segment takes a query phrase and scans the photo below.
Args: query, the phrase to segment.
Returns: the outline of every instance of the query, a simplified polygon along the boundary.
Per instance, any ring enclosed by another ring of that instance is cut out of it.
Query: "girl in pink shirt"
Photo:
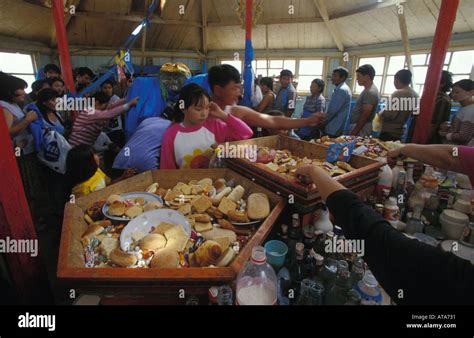
[[[209,94],[196,84],[191,84],[182,88],[175,110],[174,123],[168,128],[164,135],[162,145],[160,163],[161,169],[201,169],[208,168],[210,160],[214,152],[211,147],[212,145],[232,141],[251,138],[253,134],[251,128],[238,118],[221,110],[218,105],[210,101]]]

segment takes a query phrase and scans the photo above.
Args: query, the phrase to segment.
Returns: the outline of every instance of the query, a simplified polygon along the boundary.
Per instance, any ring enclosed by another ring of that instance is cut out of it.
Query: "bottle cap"
[[[363,280],[363,282],[367,285],[371,287],[377,287],[378,283],[378,282],[375,277],[370,270],[367,270],[364,275]]]
[[[266,256],[264,247],[258,246],[257,246],[252,249],[252,262],[257,265],[261,265],[266,263]]]
[[[297,253],[299,252],[301,252],[299,253],[304,252],[304,244],[299,242],[297,242],[295,248]]]

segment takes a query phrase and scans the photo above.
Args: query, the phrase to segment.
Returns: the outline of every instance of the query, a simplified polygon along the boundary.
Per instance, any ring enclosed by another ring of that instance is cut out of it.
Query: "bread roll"
[[[256,193],[250,195],[247,202],[247,213],[249,218],[253,220],[261,220],[266,218],[270,213],[270,203],[267,195],[262,193]]]
[[[237,241],[237,237],[236,233],[230,230],[214,227],[212,230],[208,231],[202,233],[202,236],[207,240],[214,240],[215,238],[226,237],[228,238],[230,243],[232,244]]]
[[[127,210],[125,213],[125,215],[131,219],[132,219],[142,214],[143,212],[143,208],[139,206],[134,206],[132,207],[127,209]]]
[[[232,262],[236,255],[235,251],[232,248],[228,247],[222,254],[216,263],[218,267],[225,267],[229,265]]]
[[[135,255],[124,252],[118,248],[117,248],[110,253],[110,257],[109,257],[112,263],[120,267],[130,267],[136,264],[137,262],[137,258]]]
[[[154,194],[156,193],[159,187],[159,184],[157,183],[153,183],[153,184],[149,186],[146,190],[146,192]]]
[[[84,233],[82,236],[81,241],[82,242],[84,246],[88,245],[94,237],[96,237],[100,234],[105,230],[104,227],[101,226],[96,223],[92,223]]]
[[[226,187],[213,197],[212,198],[212,204],[216,206],[218,206],[223,198],[230,194],[232,192],[232,188],[228,187]]]
[[[206,179],[203,179],[199,181],[198,180],[198,185],[200,185],[204,186],[211,185],[212,187],[213,183],[213,180],[209,178],[204,178]]]
[[[109,206],[113,204],[115,202],[123,202],[123,198],[119,195],[117,194],[113,194],[109,196],[106,202]]]
[[[108,214],[112,216],[116,216],[120,217],[124,215],[127,209],[124,203],[119,201],[115,201],[110,205],[108,210]]]
[[[158,234],[149,234],[140,240],[139,245],[140,249],[145,250],[156,251],[165,247],[167,242],[166,238],[162,235]]]
[[[215,181],[213,185],[216,190],[217,195],[218,194],[227,187],[226,184],[226,180],[222,178]]]
[[[206,241],[195,251],[195,259],[199,266],[203,267],[212,265],[216,265],[222,253],[221,246],[217,242],[213,241]]]
[[[99,247],[99,252],[103,255],[107,257],[110,257],[111,252],[116,249],[117,249],[119,245],[119,241],[118,238],[110,237],[107,237],[103,238]]]
[[[245,192],[245,189],[240,185],[238,185],[238,186],[234,188],[230,194],[228,196],[229,199],[235,202],[237,202],[241,200]]]
[[[163,205],[162,203],[158,201],[153,201],[155,202],[150,202],[146,204],[143,208],[143,211],[146,212],[155,210],[159,209],[163,207]]]
[[[157,251],[154,256],[150,264],[151,268],[157,268],[161,269],[172,268],[178,268],[179,266],[179,255],[177,251],[170,249],[165,248]]]

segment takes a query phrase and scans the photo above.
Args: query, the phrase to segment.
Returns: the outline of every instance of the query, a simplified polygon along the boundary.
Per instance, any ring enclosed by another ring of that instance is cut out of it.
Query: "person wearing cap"
[[[376,74],[375,69],[370,65],[362,65],[356,70],[358,86],[364,86],[364,89],[360,95],[352,112],[350,118],[350,135],[359,136],[370,136],[372,133],[372,122],[375,116],[380,98],[379,91],[373,82]]]

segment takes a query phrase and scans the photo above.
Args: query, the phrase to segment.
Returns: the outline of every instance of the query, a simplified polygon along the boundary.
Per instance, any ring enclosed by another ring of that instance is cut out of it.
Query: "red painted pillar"
[[[0,240],[7,244],[7,252],[1,253],[6,263],[9,274],[14,284],[20,302],[24,304],[46,304],[49,300],[50,293],[46,273],[43,267],[40,254],[34,257],[29,253],[15,253],[12,245],[26,241],[35,240],[39,252],[39,245],[23,186],[6,122],[3,116],[3,110],[0,105],[0,218]]]
[[[67,36],[66,29],[64,21],[64,4],[63,0],[52,0],[52,9],[56,33],[59,54],[62,74],[66,86],[70,92],[74,92],[75,89],[72,71],[72,67],[70,57]]]
[[[253,0],[246,0],[246,23],[245,27],[246,33],[246,40],[251,40],[252,36],[252,25],[253,5]]]
[[[429,132],[432,116],[435,106],[436,97],[438,92],[445,58],[447,52],[452,31],[459,3],[459,0],[442,0],[436,29],[433,41],[430,60],[429,64],[423,92],[420,104],[420,114],[417,118],[414,135],[412,142],[423,144],[428,141]]]

